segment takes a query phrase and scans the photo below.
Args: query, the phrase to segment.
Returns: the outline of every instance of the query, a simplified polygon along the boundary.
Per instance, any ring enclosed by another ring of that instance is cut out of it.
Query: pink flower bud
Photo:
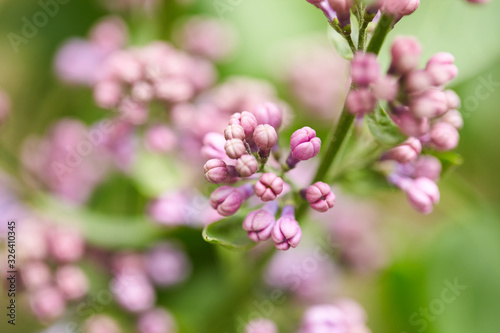
[[[238,188],[234,188],[229,186],[222,186],[218,188],[211,194],[210,199],[210,203],[213,208],[216,209],[219,214],[223,216],[230,216],[235,214],[239,209],[245,200],[249,198],[253,193],[253,188],[249,183]]]
[[[143,72],[142,66],[136,56],[131,52],[123,51],[119,51],[112,54],[108,59],[106,65],[107,65],[112,77],[128,83],[132,83],[141,79]]]
[[[62,228],[55,228],[47,231],[47,235],[50,254],[57,260],[64,263],[69,262],[73,262],[79,260],[83,255],[85,246],[83,238],[80,233],[74,230],[60,227]]]
[[[82,270],[77,266],[72,266],[68,265],[59,268],[56,273],[56,279],[57,285],[59,289],[67,300],[77,300],[81,298],[86,295],[89,289],[89,285],[88,280],[86,276]]]
[[[398,17],[409,15],[416,11],[420,3],[420,0],[378,0],[380,6],[381,4],[381,11],[386,14],[394,15]]]
[[[283,115],[280,109],[277,105],[273,103],[268,102],[266,103],[257,105],[252,112],[257,120],[258,125],[264,124],[268,124],[275,128],[276,130],[281,126],[282,120]]]
[[[189,200],[183,193],[175,192],[173,193],[167,193],[152,201],[148,208],[148,213],[151,218],[163,225],[172,226],[185,224],[189,222],[188,214]]]
[[[329,3],[331,7],[337,15],[337,17],[339,21],[339,26],[344,27],[350,24],[350,10],[353,5],[353,1],[351,0],[328,0]]]
[[[418,93],[426,90],[432,87],[432,79],[427,71],[423,70],[412,70],[406,74],[404,81],[406,93]]]
[[[438,117],[444,114],[448,109],[448,105],[447,101],[446,96],[443,91],[435,89],[429,89],[417,95],[412,97],[410,103],[410,111],[415,117],[420,118],[433,118]]]
[[[363,116],[375,110],[377,104],[377,100],[373,93],[369,89],[363,88],[359,90],[351,90],[347,96],[346,102],[346,106],[351,113],[359,117]]]
[[[275,200],[279,194],[283,191],[284,183],[282,179],[273,173],[264,173],[257,182],[254,187],[255,194],[264,202]]]
[[[149,83],[145,81],[140,81],[135,83],[134,83],[131,89],[131,95],[134,100],[141,102],[148,102],[152,100],[154,96],[154,90],[153,86]]]
[[[184,102],[192,98],[195,92],[193,86],[188,80],[179,78],[171,78],[167,79],[163,79],[156,82],[154,88],[156,95],[159,99],[174,103],[179,103]]]
[[[185,280],[190,275],[191,267],[189,259],[184,251],[175,245],[168,243],[162,243],[157,245],[146,254],[145,259],[145,268],[148,275],[155,284],[163,287],[177,284]]]
[[[251,139],[254,131],[257,126],[257,120],[253,114],[249,112],[245,111],[241,112],[243,113],[236,113],[231,116],[229,123],[229,125],[239,125],[243,127],[245,132],[245,136],[247,139]]]
[[[398,113],[392,117],[394,121],[399,127],[402,133],[408,136],[419,137],[430,131],[430,123],[428,118],[417,118],[413,116],[410,112],[408,112],[409,108],[405,107],[403,111]]]
[[[376,55],[372,53],[367,53],[359,52],[355,54],[355,55],[351,65],[351,77],[353,82],[358,85],[365,87],[371,84],[376,82],[380,76],[380,67],[378,63]]]
[[[429,60],[426,66],[426,72],[428,72],[433,84],[436,86],[440,86],[447,83],[457,76],[458,72],[458,68],[454,64],[455,57],[451,54],[442,52],[435,55]]]
[[[141,125],[147,122],[149,113],[149,110],[146,104],[138,102],[128,97],[122,100],[118,107],[118,109],[122,114],[123,119],[132,124],[137,125]]]
[[[49,267],[44,262],[40,261],[31,261],[24,265],[21,270],[21,276],[24,287],[29,290],[34,290],[44,286],[48,285],[51,280],[51,273]]]
[[[275,215],[278,209],[278,205],[275,201],[267,204],[262,208],[258,210],[250,212],[246,217],[243,222],[243,228],[248,234],[249,238],[255,242],[263,241],[268,240],[271,236],[272,229],[274,225],[275,221]]]
[[[224,148],[227,155],[229,157],[232,159],[237,159],[247,153],[245,145],[243,141],[239,139],[231,139],[227,141],[226,142]]]
[[[137,325],[137,329],[139,333],[168,333],[177,331],[176,324],[173,318],[170,313],[161,308],[155,308],[144,313],[139,317]]]
[[[258,169],[258,163],[254,156],[252,155],[243,155],[237,160],[235,168],[237,173],[240,177],[249,177],[256,173]]]
[[[125,23],[122,19],[117,16],[112,16],[110,17],[106,17],[98,22],[91,30],[89,34],[90,39],[92,43],[97,45],[101,48],[107,51],[114,51],[124,47],[127,41],[127,28]]]
[[[270,125],[266,124],[262,124],[257,126],[253,134],[253,139],[258,148],[262,150],[267,151],[271,150],[278,141],[278,136],[275,128]]]
[[[292,134],[290,142],[291,153],[295,159],[299,160],[304,161],[312,158],[318,155],[321,148],[321,140],[316,137],[316,132],[312,128],[308,127],[304,127],[296,131]]]
[[[104,81],[97,84],[94,88],[93,94],[94,100],[98,106],[104,109],[111,109],[118,106],[120,101],[122,97],[123,90],[122,89],[121,84],[115,81]]]
[[[317,182],[307,188],[305,192],[305,196],[311,207],[313,209],[319,212],[325,212],[334,207],[336,197],[328,184],[321,182]]]
[[[425,214],[429,214],[433,210],[433,206],[439,202],[440,196],[439,190],[435,182],[427,178],[417,178],[409,184],[405,190],[407,194],[407,197],[410,203],[415,209],[421,213]]]
[[[394,160],[400,163],[405,164],[416,160],[420,154],[422,150],[422,144],[418,139],[411,137],[401,145],[394,148],[389,151],[383,156],[388,159]]]
[[[173,131],[168,126],[160,125],[156,125],[147,129],[145,136],[145,142],[148,149],[155,152],[166,153],[171,151],[177,146],[178,142],[177,137]]]
[[[440,121],[448,123],[458,129],[462,129],[464,124],[463,118],[461,114],[458,110],[452,109],[454,110],[450,110],[443,115],[440,119]]]
[[[372,88],[373,93],[376,98],[388,101],[394,101],[397,97],[399,87],[397,79],[392,76],[389,75],[385,76],[381,76],[374,84]]]
[[[85,333],[120,333],[122,332],[117,322],[112,318],[106,315],[99,315],[99,314],[90,317],[85,323]]]
[[[333,305],[326,304],[324,305],[319,305],[311,307],[304,314],[302,321],[302,328],[301,333],[331,332],[351,332],[347,327],[343,313],[339,308]]]
[[[154,304],[156,299],[156,295],[153,287],[145,275],[141,273],[120,273],[111,281],[110,288],[118,304],[128,311],[136,313],[142,312],[151,308]]]
[[[417,160],[414,165],[414,170],[412,176],[415,178],[422,178],[422,177],[430,179],[435,182],[439,180],[442,170],[442,166],[440,161],[436,157],[429,155],[422,155]]]
[[[459,109],[461,105],[461,101],[459,95],[458,97],[457,93],[452,90],[445,90],[444,93],[445,93],[449,109]]]
[[[414,69],[418,66],[420,57],[422,53],[421,47],[418,41],[411,37],[400,37],[396,38],[392,45],[391,50],[392,58],[391,69],[396,72],[400,74],[404,74]],[[397,2],[400,0],[393,0],[393,2]]]
[[[229,125],[224,131],[224,136],[226,140],[235,139],[244,140],[245,138],[245,133],[244,129],[241,125],[233,124],[234,125]]]
[[[30,298],[30,305],[33,312],[37,318],[41,321],[46,323],[52,321],[60,316],[64,313],[66,306],[64,299],[62,295],[58,289],[50,286],[46,286],[40,289],[39,289],[32,294]]]
[[[209,182],[215,184],[221,184],[227,182],[230,177],[227,164],[223,161],[219,159],[211,159],[205,163],[204,167],[205,179]]]
[[[277,220],[273,228],[271,236],[276,248],[279,250],[285,251],[292,247],[294,248],[298,246],[302,236],[302,232],[300,227],[298,223],[295,219],[293,206],[284,206],[281,217]]]
[[[439,122],[432,127],[430,134],[430,138],[432,146],[436,149],[442,151],[446,151],[451,150],[457,147],[459,140],[459,134],[456,128],[450,124],[445,122]]]
[[[270,320],[266,319],[255,319],[248,323],[246,327],[245,328],[245,333],[278,333],[278,329],[275,323]]]
[[[226,141],[223,135],[219,133],[214,132],[210,132],[205,135],[203,139],[203,146],[201,152],[204,157],[208,159],[228,159],[224,148]]]

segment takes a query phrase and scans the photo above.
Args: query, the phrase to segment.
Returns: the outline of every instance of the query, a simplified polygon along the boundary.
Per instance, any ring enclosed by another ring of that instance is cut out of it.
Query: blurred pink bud
[[[391,65],[391,69],[396,72],[400,74],[404,74],[414,69],[418,66],[420,58],[422,51],[421,47],[419,43],[415,38],[411,37],[399,37],[394,40],[391,49],[392,61]],[[394,3],[400,0],[393,0]]]
[[[110,288],[118,304],[128,311],[136,313],[142,312],[151,308],[154,304],[156,299],[156,295],[153,287],[145,275],[138,273],[120,273],[111,281]]]
[[[375,110],[377,103],[377,99],[374,95],[373,92],[368,89],[362,88],[362,89],[350,91],[347,97],[346,102],[346,106],[351,113],[359,117],[363,116]]]
[[[80,259],[83,255],[85,247],[84,239],[81,234],[75,230],[61,227],[54,228],[47,231],[47,238],[49,249],[49,251],[53,258],[60,262],[66,263],[67,262],[74,262]]]
[[[448,123],[458,129],[462,129],[464,124],[463,118],[461,114],[458,110],[454,109],[450,110],[443,115],[440,119],[440,121]]]
[[[245,328],[245,333],[278,333],[278,329],[275,323],[272,321],[268,319],[256,319],[249,322]]]
[[[136,55],[131,52],[127,51],[117,51],[108,58],[106,62],[107,69],[110,73],[111,77],[129,83],[133,83],[140,80],[143,74],[143,69],[139,60]]]
[[[145,266],[147,274],[156,285],[164,287],[177,284],[185,280],[189,276],[191,269],[190,261],[185,252],[175,245],[168,243],[160,243],[148,252],[145,257]]]
[[[445,93],[449,109],[459,109],[461,105],[461,100],[457,93],[455,91],[451,90],[445,90],[444,93]]]
[[[381,12],[399,17],[409,15],[416,11],[420,4],[420,0],[378,0],[379,4],[381,7]]]
[[[318,305],[309,308],[305,313],[302,320],[301,333],[331,332],[350,332],[346,324],[342,311],[337,306],[326,304],[324,305]]]
[[[177,146],[178,142],[177,137],[173,131],[168,126],[162,125],[156,125],[147,129],[145,136],[145,143],[148,149],[152,151],[157,152],[166,153],[171,151]]]
[[[321,140],[316,136],[316,132],[312,128],[308,127],[303,127],[292,134],[290,142],[291,152],[294,158],[303,161],[310,159],[318,155],[321,148]]]
[[[243,228],[248,234],[249,238],[255,242],[264,241],[268,240],[271,236],[272,229],[274,225],[275,221],[275,214],[277,213],[278,207],[277,202],[272,202],[267,204],[263,207],[261,209],[250,212],[245,218],[243,222]]]
[[[97,84],[94,88],[93,93],[94,100],[98,106],[104,109],[110,109],[118,106],[120,102],[122,97],[123,91],[121,84],[115,81],[102,81]]]
[[[442,166],[440,161],[436,157],[429,155],[422,155],[417,160],[414,165],[414,170],[412,176],[415,178],[422,178],[422,177],[430,179],[435,182],[439,180],[442,170]]]
[[[279,177],[273,173],[264,173],[260,178],[254,186],[254,190],[257,197],[261,198],[261,200],[266,202],[271,201],[276,199],[278,195],[282,193],[284,186],[283,179]]]
[[[420,154],[422,150],[422,145],[420,141],[414,137],[410,137],[409,139],[400,145],[388,151],[384,156],[385,158],[389,159],[394,160],[400,163],[405,164],[416,160]]]
[[[392,76],[388,75],[386,76],[382,76],[376,81],[372,87],[373,95],[378,99],[389,101],[394,101],[397,97],[399,87],[397,79]]]
[[[243,155],[237,160],[235,168],[237,173],[240,177],[249,177],[256,173],[258,169],[258,163],[254,156],[252,155]]]
[[[33,290],[38,289],[41,287],[48,285],[51,280],[51,272],[47,264],[41,261],[31,261],[22,266],[21,271],[21,276],[23,284],[27,290]]]
[[[243,141],[239,139],[229,139],[231,140],[227,140],[224,146],[225,151],[228,157],[232,159],[237,159],[247,153],[245,145]]]
[[[365,87],[371,84],[376,82],[380,76],[380,67],[377,60],[377,56],[373,53],[369,53],[357,52],[354,57],[351,64],[351,77],[353,82],[359,86]]]
[[[174,103],[178,103],[187,101],[192,98],[195,92],[193,87],[191,83],[185,79],[175,78],[168,78],[156,82],[154,87],[156,96],[160,99]]]
[[[444,114],[448,109],[448,105],[447,101],[446,96],[443,91],[435,89],[429,89],[421,93],[412,97],[410,103],[410,111],[415,117],[420,118],[433,118],[438,117]]]
[[[122,114],[123,120],[135,125],[141,125],[146,123],[149,115],[149,110],[146,104],[136,101],[131,98],[127,97],[121,101],[118,107],[118,111]]]
[[[242,126],[243,127],[245,132],[245,136],[247,139],[251,139],[254,131],[257,126],[257,120],[255,116],[251,113],[246,111],[241,112],[243,113],[236,113],[231,116],[229,123],[229,125],[233,125],[233,124]]]
[[[235,214],[239,209],[245,200],[249,198],[253,193],[253,189],[250,184],[246,184],[239,187],[240,188],[235,188],[228,186],[222,186],[218,188],[211,194],[210,199],[210,203],[213,208],[216,209],[219,214],[223,216],[230,216]]]
[[[458,72],[458,68],[454,64],[455,59],[453,55],[449,53],[438,53],[431,58],[428,62],[425,69],[428,73],[432,81],[435,86],[439,86],[443,85],[447,83],[457,76]]]
[[[439,122],[432,127],[430,134],[430,138],[432,146],[436,149],[442,151],[447,151],[456,148],[459,142],[459,134],[456,128],[452,125],[448,123],[444,122]]]
[[[325,183],[321,182],[317,182],[307,188],[305,192],[305,199],[310,203],[311,208],[319,212],[325,212],[334,207],[336,198],[329,185]]]
[[[39,320],[46,323],[54,320],[61,316],[64,313],[66,306],[64,299],[62,295],[56,287],[45,286],[37,290],[31,295],[30,300],[30,305],[33,312]]]
[[[215,184],[221,184],[227,182],[230,177],[227,164],[223,161],[219,159],[211,159],[206,162],[204,166],[204,170],[205,178],[208,182]]]
[[[112,17],[107,17],[101,20],[94,26],[90,32],[90,40],[104,50],[113,51],[117,50],[125,46],[127,41],[128,36],[127,28],[125,23],[120,17],[116,16],[110,16]]]
[[[139,333],[172,333],[177,332],[176,324],[174,319],[170,313],[165,310],[161,308],[155,308],[140,315],[137,325],[137,329]]]
[[[233,125],[229,125],[224,131],[224,136],[226,140],[235,139],[244,140],[245,138],[245,132],[242,126],[240,125],[235,124]]]
[[[203,139],[203,146],[201,152],[204,157],[208,159],[228,159],[225,150],[225,145],[226,141],[223,135],[219,133],[214,132],[210,132],[205,135]]]
[[[392,117],[394,121],[399,127],[402,133],[408,136],[419,137],[430,131],[430,123],[428,118],[416,118],[409,112],[409,108],[405,108],[404,110],[398,113]]]
[[[293,206],[285,206],[282,211],[281,217],[277,220],[273,228],[271,236],[276,248],[279,250],[286,251],[291,247],[293,248],[297,247],[300,242],[302,236],[302,232],[300,227],[298,223],[295,219],[294,208]]]
[[[67,300],[77,300],[85,296],[89,289],[89,285],[88,280],[86,276],[82,270],[77,266],[73,266],[67,265],[59,268],[56,272],[56,279],[57,285],[59,289]]]
[[[133,99],[139,102],[147,102],[151,101],[154,97],[155,92],[153,86],[149,83],[145,81],[139,81],[135,83],[134,83],[131,88],[131,95]]]
[[[353,1],[351,0],[328,0],[329,3],[331,7],[335,12],[339,21],[339,26],[344,27],[350,24],[350,10],[353,5]]]
[[[410,182],[407,187],[403,189],[406,193],[409,201],[412,206],[419,212],[424,214],[428,214],[432,212],[434,205],[438,203],[440,198],[439,190],[435,182],[427,178],[418,178]]]
[[[120,333],[122,332],[117,322],[112,318],[106,315],[102,315],[98,314],[90,317],[85,323],[85,333]]]
[[[405,88],[406,92],[411,93],[418,93],[424,91],[428,89],[432,86],[432,79],[427,71],[423,70],[412,70],[406,74],[404,80]]]
[[[270,125],[266,124],[262,124],[257,126],[253,134],[253,139],[258,148],[262,150],[267,151],[271,150],[278,141],[278,136],[275,128]]]
[[[188,223],[188,212],[189,202],[184,194],[176,192],[171,193],[167,193],[152,201],[148,208],[148,214],[156,221],[162,224],[170,226],[177,225],[182,225]]]
[[[268,102],[266,103],[257,105],[252,111],[252,112],[257,120],[257,124],[261,125],[262,124],[269,124],[277,130],[281,125],[283,116],[282,112],[278,106],[273,103]]]

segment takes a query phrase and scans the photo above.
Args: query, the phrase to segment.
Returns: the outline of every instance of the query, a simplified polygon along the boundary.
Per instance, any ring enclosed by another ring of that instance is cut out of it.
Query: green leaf
[[[256,244],[253,241],[249,239],[247,234],[242,227],[242,218],[235,217],[231,217],[213,223],[205,227],[202,234],[204,240],[210,243],[222,246],[229,249],[244,250],[251,248]]]
[[[375,111],[371,113],[366,116],[366,120],[368,127],[370,131],[377,141],[385,145],[393,147],[405,141],[407,137],[403,135],[400,131],[398,127],[393,121],[384,109],[380,106],[378,106]]]
[[[461,155],[457,153],[452,151],[447,151],[449,152],[433,152],[432,155],[438,158],[440,161],[442,165],[442,175],[445,176],[449,174],[451,172],[457,167],[463,164],[464,160],[462,156]]]
[[[329,28],[328,33],[328,37],[331,42],[332,42],[335,48],[339,55],[343,57],[344,59],[349,60],[353,59],[353,53],[344,37],[342,36],[332,28]]]

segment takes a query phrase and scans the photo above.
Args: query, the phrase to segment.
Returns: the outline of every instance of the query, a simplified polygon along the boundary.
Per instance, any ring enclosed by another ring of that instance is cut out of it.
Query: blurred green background
[[[391,264],[379,273],[367,276],[348,276],[343,294],[353,296],[366,307],[373,332],[395,333],[414,332],[445,333],[500,332],[500,175],[499,125],[500,121],[500,44],[497,34],[500,29],[500,1],[484,6],[473,6],[462,0],[422,0],[421,8],[412,16],[401,21],[388,39],[400,34],[417,36],[424,48],[424,60],[440,50],[454,53],[460,74],[451,87],[462,97],[465,123],[458,152],[464,156],[464,164],[441,182],[442,201],[433,214],[425,217],[411,211],[401,194],[371,193],[370,197],[385,206],[382,226],[391,254]],[[18,151],[23,139],[33,133],[43,133],[55,119],[65,116],[77,117],[89,123],[103,117],[103,111],[92,105],[89,90],[68,88],[57,82],[52,70],[53,57],[60,43],[71,36],[84,36],[95,21],[107,13],[98,1],[71,1],[32,38],[15,53],[6,36],[10,32],[20,33],[23,16],[31,17],[39,8],[36,0],[0,0],[0,86],[10,94],[13,100],[13,113],[8,122],[0,127],[0,141],[12,152]],[[263,78],[275,82],[284,99],[291,97],[273,74],[273,67],[280,62],[276,49],[286,41],[318,34],[326,34],[327,26],[320,12],[302,0],[243,0],[231,2],[222,18],[233,24],[240,35],[240,49],[230,62],[220,66],[221,76],[240,74]],[[232,298],[216,288],[220,280],[219,274],[228,268],[211,266],[218,250],[202,241],[197,230],[180,230],[178,236],[188,244],[191,257],[197,258],[195,274],[187,287],[160,296],[161,300],[179,314],[185,313],[184,321],[193,320],[189,332],[223,332],[222,328],[198,328],[216,323],[225,329],[233,323],[227,316],[233,310],[224,308],[224,300]],[[164,37],[169,35],[170,22],[179,16],[200,13],[219,16],[213,1],[198,1],[193,6],[182,8],[165,0],[155,26]],[[410,325],[411,316],[441,297],[446,281],[452,282],[456,279],[467,288],[437,316],[427,319],[425,325]],[[31,332],[29,314],[25,311],[20,316],[26,323],[21,322],[14,332]],[[112,186],[123,186],[125,193],[135,190],[118,178]],[[148,28],[134,27],[139,32],[137,41],[148,36]],[[381,56],[384,64],[388,63],[387,42]],[[311,123],[325,133],[327,128],[323,122]],[[205,321],[207,312],[213,313],[212,323]],[[110,213],[125,214],[130,212],[110,209]],[[119,206],[124,198],[114,198]],[[7,329],[2,319],[0,330]],[[308,112],[297,107],[296,112]],[[284,306],[282,316],[286,318]]]

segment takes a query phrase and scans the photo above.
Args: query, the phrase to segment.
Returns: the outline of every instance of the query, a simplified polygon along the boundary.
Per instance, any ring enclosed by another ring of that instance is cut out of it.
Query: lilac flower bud
[[[240,114],[241,113],[236,113],[231,116],[229,123],[229,125],[239,125],[243,127],[245,132],[245,136],[247,139],[251,139],[254,131],[257,126],[257,120],[253,114],[249,112],[245,111],[244,111]]]
[[[245,145],[243,141],[239,139],[231,139],[226,141],[224,148],[227,155],[228,156],[232,159],[237,159],[247,153]]]
[[[131,89],[131,94],[132,98],[140,102],[148,102],[152,100],[154,96],[154,91],[153,86],[149,83],[145,81],[140,81],[135,83],[134,83]]]
[[[227,182],[230,177],[227,164],[223,161],[219,159],[211,159],[205,163],[204,167],[205,179],[209,182],[213,184],[221,184]]]
[[[243,228],[248,234],[249,238],[255,242],[264,241],[268,240],[271,236],[272,229],[275,223],[275,214],[277,213],[278,207],[277,202],[272,202],[267,204],[262,208],[258,210],[250,212],[246,217],[243,222]]]
[[[458,72],[458,68],[454,64],[455,57],[451,54],[442,52],[443,53],[438,53],[431,58],[428,62],[425,69],[429,74],[434,85],[439,86],[443,85],[450,81],[457,76]]]
[[[124,51],[117,51],[110,56],[107,61],[107,65],[112,76],[115,78],[128,83],[133,83],[139,80],[143,74],[143,70],[138,58],[132,52]]]
[[[417,95],[412,97],[410,103],[410,111],[415,117],[420,118],[433,118],[438,117],[444,114],[448,109],[448,105],[447,101],[446,96],[443,91],[435,89],[429,89]]]
[[[411,182],[411,183],[406,190],[407,196],[410,203],[416,210],[424,214],[428,214],[433,211],[433,206],[439,202],[440,196],[439,190],[435,182],[427,178],[418,178]]]
[[[165,153],[172,151],[176,147],[178,143],[177,138],[175,134],[168,126],[160,125],[156,125],[147,129],[145,136],[145,141],[146,145],[151,151]]]
[[[223,135],[219,133],[214,132],[210,132],[205,135],[203,139],[203,146],[201,152],[204,157],[208,159],[228,159],[224,148],[226,141]]]
[[[148,208],[148,214],[156,221],[163,225],[171,226],[187,224],[189,221],[188,213],[189,209],[189,200],[185,194],[178,192],[174,192],[172,193],[166,193],[152,201]]]
[[[128,311],[138,313],[150,309],[154,304],[156,297],[156,295],[153,287],[145,275],[141,273],[119,273],[111,282],[111,290],[118,304]]]
[[[83,237],[78,232],[74,230],[61,227],[48,231],[48,242],[50,254],[57,260],[64,263],[67,262],[73,262],[79,260],[83,255],[85,246]]]
[[[258,163],[254,156],[252,155],[243,155],[236,161],[236,165],[235,167],[237,174],[241,177],[249,177],[256,173],[258,169]]]
[[[422,178],[422,177],[430,179],[435,182],[439,180],[442,170],[442,166],[440,161],[436,157],[429,155],[421,155],[414,165],[414,170],[412,176],[415,178]]]
[[[453,109],[459,109],[461,105],[461,101],[459,95],[458,97],[457,93],[452,90],[445,90],[444,93],[445,93],[448,105],[448,109],[452,110]]]
[[[432,79],[427,71],[423,70],[412,70],[405,75],[404,81],[405,89],[407,93],[419,93],[428,89],[432,86]]]
[[[56,273],[56,279],[57,285],[59,289],[67,300],[77,300],[83,297],[87,293],[89,289],[89,285],[88,280],[86,276],[82,270],[77,266],[72,266],[68,265],[59,268]]]
[[[385,76],[381,76],[374,84],[372,88],[373,93],[376,98],[388,101],[394,101],[397,97],[399,87],[397,79],[392,76],[389,75]]]
[[[363,116],[371,112],[376,109],[377,100],[373,93],[369,89],[364,88],[350,91],[346,99],[346,106],[351,113],[359,117]]]
[[[394,160],[400,163],[405,164],[416,160],[420,154],[422,150],[422,145],[420,141],[415,138],[411,137],[402,144],[388,151],[384,156],[385,158],[389,159]]]
[[[410,112],[408,112],[409,108],[405,107],[404,111],[398,113],[392,117],[394,121],[399,127],[402,133],[408,136],[419,137],[430,131],[430,123],[428,118],[417,118],[413,116]]]
[[[275,323],[270,320],[266,319],[257,319],[250,322],[249,322],[245,328],[245,333],[278,333],[278,329]]]
[[[139,317],[137,325],[137,329],[139,333],[172,333],[177,331],[176,324],[173,318],[170,313],[161,308],[155,308],[144,313]]]
[[[345,27],[350,24],[350,10],[353,4],[353,0],[328,0],[329,3],[331,8],[336,12],[338,20],[339,20],[339,24],[341,27]]]
[[[117,322],[112,318],[106,315],[94,315],[89,318],[85,323],[85,333],[120,333],[122,332]]]
[[[283,179],[279,177],[273,173],[264,173],[260,178],[254,186],[254,190],[257,197],[261,198],[261,200],[265,202],[275,200],[279,194],[283,191],[284,184]]]
[[[277,130],[281,125],[283,116],[280,109],[277,105],[273,103],[268,102],[266,103],[257,105],[252,112],[257,120],[257,125],[265,124],[269,124]]]
[[[316,137],[316,132],[312,128],[308,127],[303,127],[292,134],[290,142],[291,153],[295,159],[303,161],[310,159],[318,155],[321,148],[321,139]]]
[[[241,125],[233,124],[235,125],[230,125],[226,128],[224,132],[224,136],[226,140],[235,139],[244,140],[245,138],[245,133],[244,129]]]
[[[49,268],[47,264],[42,261],[31,261],[24,265],[21,270],[21,276],[24,287],[29,290],[34,290],[44,286],[48,285],[51,279],[51,273]]]
[[[177,284],[183,281],[188,277],[191,270],[191,267],[189,259],[184,251],[172,244],[166,243],[162,243],[157,245],[146,254],[145,259],[145,266],[147,274],[156,285],[164,287]]]
[[[397,72],[395,73],[404,74],[414,69],[418,66],[420,57],[422,53],[421,47],[418,41],[411,37],[400,37],[396,38],[392,45],[391,50],[392,57],[391,70]],[[393,0],[393,2],[397,2],[399,0]]]
[[[49,322],[59,317],[64,313],[66,305],[64,299],[62,295],[57,288],[46,286],[37,290],[31,295],[30,300],[30,305],[33,312],[38,319],[43,322]]]
[[[464,124],[463,118],[461,114],[458,110],[452,109],[454,110],[450,110],[443,115],[440,119],[440,121],[448,123],[458,129],[462,129]]]
[[[238,188],[234,188],[229,186],[222,186],[217,189],[211,194],[210,201],[211,206],[216,209],[219,214],[223,216],[230,216],[236,213],[239,209],[245,200],[249,198],[253,193],[253,188],[249,183]]]
[[[148,120],[149,110],[146,104],[138,102],[128,97],[121,101],[118,107],[118,111],[122,114],[122,118],[128,122],[135,125],[140,125],[144,124]]]
[[[334,207],[336,197],[328,184],[321,182],[317,182],[307,188],[305,192],[305,199],[310,203],[311,208],[319,212],[326,212],[330,209]]]
[[[432,127],[430,134],[430,138],[432,146],[436,149],[442,151],[446,151],[451,150],[457,147],[459,140],[459,134],[456,128],[450,124],[445,122],[439,122]]]
[[[163,79],[156,82],[154,87],[156,95],[159,99],[174,103],[179,103],[184,102],[190,99],[195,93],[193,85],[189,81],[185,79],[177,78],[170,78],[168,79]]]
[[[376,55],[372,53],[357,52],[352,60],[351,69],[351,77],[353,82],[358,85],[364,87],[376,82],[380,76],[380,67]]]
[[[318,305],[309,308],[305,313],[302,320],[301,333],[331,332],[350,332],[344,319],[342,311],[337,307],[333,305],[328,305]]]
[[[329,0],[305,0],[308,2],[312,4],[323,11],[324,14],[327,18],[329,22],[333,22],[334,19],[337,18],[336,12],[333,10],[329,2]]]
[[[98,106],[104,109],[110,109],[118,106],[120,101],[122,97],[123,90],[120,83],[113,81],[104,81],[99,83],[94,87],[93,94],[94,100]]]
[[[277,220],[273,228],[271,236],[276,248],[279,250],[286,251],[291,247],[293,248],[297,247],[300,241],[302,236],[302,232],[300,227],[298,223],[295,219],[293,206],[284,206],[281,217]]]
[[[266,124],[262,124],[257,126],[253,134],[253,139],[258,148],[264,151],[268,151],[272,149],[278,140],[278,136],[275,128],[270,125]]]
[[[416,11],[420,3],[420,0],[380,0],[378,1],[381,6],[381,12],[387,14],[393,15],[397,17],[401,17],[404,16],[409,15]]]

